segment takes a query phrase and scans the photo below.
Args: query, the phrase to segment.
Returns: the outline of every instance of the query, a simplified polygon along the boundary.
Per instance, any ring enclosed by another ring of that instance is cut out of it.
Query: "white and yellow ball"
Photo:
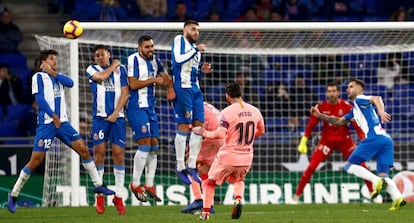
[[[80,21],[74,20],[70,20],[66,22],[63,28],[63,33],[65,37],[71,39],[75,39],[79,38],[82,34],[83,33],[83,29],[79,22]]]

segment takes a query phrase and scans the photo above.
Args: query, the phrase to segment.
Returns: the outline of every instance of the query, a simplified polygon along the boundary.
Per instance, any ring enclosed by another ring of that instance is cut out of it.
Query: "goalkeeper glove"
[[[307,148],[308,137],[304,136],[303,135],[300,141],[299,145],[297,149],[299,153],[303,154],[307,154],[308,146]]]

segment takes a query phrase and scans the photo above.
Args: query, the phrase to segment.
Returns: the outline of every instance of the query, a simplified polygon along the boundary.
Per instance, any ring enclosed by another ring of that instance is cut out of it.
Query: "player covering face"
[[[59,138],[61,141],[74,150],[81,156],[83,166],[87,171],[93,183],[95,193],[101,193],[105,195],[113,195],[115,192],[106,188],[103,184],[99,176],[94,162],[87,149],[84,141],[79,134],[71,125],[68,121],[66,110],[65,94],[64,87],[72,88],[74,84],[73,80],[67,76],[57,72],[57,66],[58,62],[57,57],[58,53],[54,50],[45,50],[40,52],[41,67],[42,71],[36,73],[32,79],[32,91],[35,96],[39,108],[38,119],[38,125],[36,130],[36,134],[33,145],[33,150],[29,161],[21,171],[17,180],[8,196],[8,202],[7,207],[10,212],[15,213],[17,198],[24,185],[30,177],[33,171],[38,168],[44,159],[47,151],[52,147],[52,143],[55,137]]]
[[[126,124],[124,111],[124,107],[128,98],[128,85],[126,68],[122,65],[119,60],[115,59],[110,63],[111,54],[107,46],[101,45],[96,45],[94,49],[94,54],[95,64],[90,65],[86,70],[91,88],[91,92],[93,97],[93,103],[92,138],[94,153],[94,157],[100,177],[103,179],[104,171],[104,165],[108,140],[111,147],[113,163],[113,172],[115,179],[116,194],[112,200],[119,214],[125,214],[125,209],[122,198],[122,194],[124,186],[125,170],[124,159],[124,155],[126,136]],[[105,200],[103,196],[98,194],[96,197],[96,209],[97,213],[101,214],[105,212]]]

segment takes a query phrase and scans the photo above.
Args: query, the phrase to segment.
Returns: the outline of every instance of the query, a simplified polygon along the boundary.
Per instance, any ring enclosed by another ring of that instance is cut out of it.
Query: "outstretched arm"
[[[334,125],[340,126],[345,125],[350,122],[350,121],[344,118],[345,117],[340,117],[330,116],[320,113],[320,112],[317,107],[317,106],[311,108],[311,113],[320,119],[328,122]]]

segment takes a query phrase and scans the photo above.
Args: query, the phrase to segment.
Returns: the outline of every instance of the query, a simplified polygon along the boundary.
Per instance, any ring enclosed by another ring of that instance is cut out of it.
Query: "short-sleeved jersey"
[[[221,112],[220,121],[221,126],[228,130],[224,139],[224,144],[220,149],[217,156],[220,157],[220,162],[222,165],[239,166],[247,166],[251,165],[253,157],[253,144],[256,136],[263,134],[265,132],[264,121],[263,117],[259,109],[252,105],[244,102],[239,103],[234,103],[227,107]]]
[[[366,136],[366,138],[378,135],[386,135],[385,131],[382,127],[378,116],[375,111],[374,106],[370,103],[371,96],[363,95],[358,95],[354,100],[354,105],[351,111],[343,117],[347,120],[355,120]]]
[[[157,74],[165,72],[164,67],[156,55],[155,54],[152,60],[147,60],[141,57],[138,51],[128,57],[128,78],[133,77],[139,80],[143,81],[152,78],[156,77]],[[131,105],[135,105],[134,108],[142,108],[151,107],[155,105],[155,83],[154,85],[150,85],[140,89],[134,90],[130,90],[130,95],[128,107]]]
[[[66,106],[64,86],[54,77],[50,75],[45,72],[37,72],[32,78],[32,95],[38,94],[42,96],[45,100],[47,104],[51,109],[59,118],[62,123],[68,121]],[[38,115],[38,125],[53,123],[53,119],[44,110],[40,109]]]
[[[190,88],[195,87],[199,88],[199,82],[198,80],[200,73],[199,67],[201,59],[201,54],[196,48],[196,43],[191,43],[182,35],[177,35],[174,39],[172,45],[172,72],[173,76],[174,88]]]
[[[91,65],[85,70],[88,76],[91,89],[93,97],[93,117],[107,117],[112,114],[116,107],[118,103],[119,99],[121,95],[121,90],[123,86],[128,86],[126,68],[122,65],[111,73],[108,78],[100,83],[92,79],[93,75],[98,72],[104,71],[108,67],[102,67],[98,65]],[[124,108],[119,112],[118,117],[125,117]]]
[[[332,104],[327,100],[320,102],[317,106],[321,113],[330,116],[341,117],[348,113],[352,108],[351,104],[345,100],[339,99],[336,104]],[[329,141],[334,140],[341,140],[345,138],[350,138],[350,130],[348,125],[338,126],[331,124],[327,121],[323,121],[322,131],[321,133],[321,137]],[[319,122],[319,118],[313,115],[311,115],[303,136],[310,137],[311,133],[314,128]]]

